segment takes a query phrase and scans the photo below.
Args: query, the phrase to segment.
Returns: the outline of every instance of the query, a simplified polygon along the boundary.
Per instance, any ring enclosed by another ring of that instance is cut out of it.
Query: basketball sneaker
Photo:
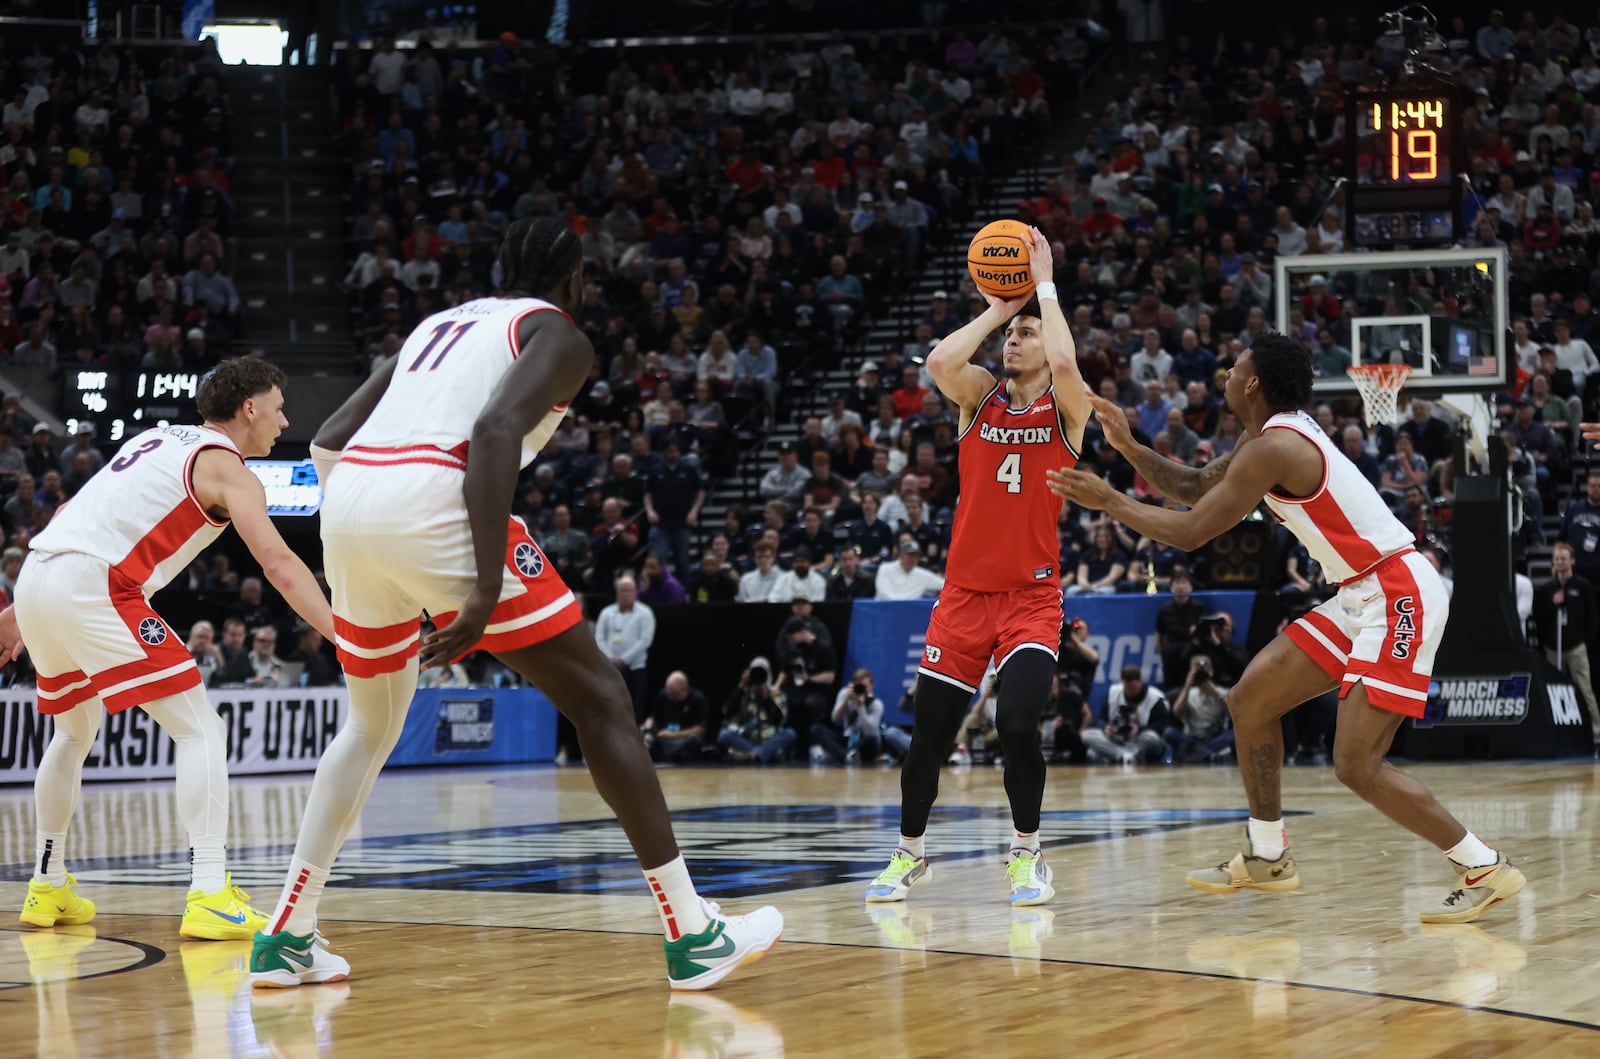
[[[1477,919],[1494,905],[1514,895],[1523,889],[1527,881],[1523,873],[1512,865],[1503,853],[1499,853],[1497,862],[1493,866],[1461,869],[1459,884],[1438,904],[1419,913],[1423,923],[1467,923]]]
[[[671,988],[677,990],[702,990],[710,988],[740,966],[758,959],[778,944],[783,928],[783,917],[775,907],[765,906],[743,916],[724,916],[715,902],[702,901],[711,920],[703,931],[663,942]]]
[[[29,882],[27,896],[19,916],[20,923],[42,927],[87,924],[95,917],[95,904],[75,892],[76,878],[68,873],[65,886],[55,887],[47,881],[35,879]]]
[[[1053,898],[1055,891],[1052,884],[1053,874],[1041,853],[1020,849],[1011,849],[1006,866],[1006,873],[1010,890],[1010,903],[1014,906],[1031,906],[1044,904]]]
[[[249,895],[231,882],[231,872],[225,879],[224,887],[211,894],[194,888],[188,892],[186,908],[180,926],[180,936],[192,939],[221,941],[250,940],[267,924],[265,915],[249,905]]]
[[[915,858],[903,849],[897,847],[891,857],[889,864],[866,890],[866,901],[871,903],[886,902],[896,902],[905,900],[910,889],[926,882],[931,878],[931,870],[927,858]]]
[[[1190,872],[1184,881],[1192,888],[1211,894],[1230,894],[1245,888],[1269,892],[1286,892],[1299,889],[1300,883],[1294,861],[1287,849],[1278,859],[1270,860],[1241,851],[1223,864]]]
[[[326,940],[317,930],[304,935],[296,935],[286,932],[267,934],[259,931],[255,933],[250,958],[250,980],[253,988],[289,988],[301,985],[344,981],[350,973],[349,962],[328,949]]]

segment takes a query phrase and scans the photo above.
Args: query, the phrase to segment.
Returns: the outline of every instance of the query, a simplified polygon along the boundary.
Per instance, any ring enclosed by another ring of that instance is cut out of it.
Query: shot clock
[[[1431,92],[1395,91],[1352,93],[1346,123],[1347,181],[1346,190],[1348,238],[1354,246],[1383,249],[1449,244],[1455,242],[1460,203],[1456,96],[1451,90]]]

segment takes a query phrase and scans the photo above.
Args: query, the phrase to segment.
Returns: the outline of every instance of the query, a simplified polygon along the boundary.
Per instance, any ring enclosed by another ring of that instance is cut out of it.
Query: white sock
[[[48,833],[40,831],[36,833],[36,854],[34,879],[48,882],[51,886],[60,887],[66,884],[66,867],[64,854],[66,833]]]
[[[1016,832],[1011,849],[1016,850],[1024,850],[1037,855],[1040,851],[1040,844],[1037,831],[1029,833]]]
[[[315,928],[317,903],[329,875],[329,869],[317,867],[295,856],[291,861],[288,879],[275,910],[269,918],[266,933],[287,932],[298,935],[310,934]]]
[[[909,837],[903,834],[899,836],[898,847],[917,859],[925,859],[924,836]]]
[[[197,836],[191,838],[191,868],[192,874],[191,889],[213,894],[225,886],[225,840],[218,836]]]
[[[94,698],[55,716],[53,736],[38,764],[34,786],[37,842],[34,877],[58,887],[66,885],[65,838],[70,826],[80,793],[82,764],[96,741],[104,712],[98,699]]]
[[[656,902],[664,933],[670,942],[688,934],[698,934],[706,929],[710,921],[709,916],[695,889],[682,855],[667,863],[652,869],[645,869],[644,874]]]
[[[1485,867],[1497,863],[1499,856],[1497,852],[1486,844],[1469,830],[1461,840],[1452,847],[1444,851],[1446,856],[1454,863],[1463,868],[1472,868]]]
[[[1286,829],[1282,820],[1265,821],[1250,817],[1247,823],[1247,831],[1252,854],[1257,857],[1269,860],[1277,860],[1282,856],[1288,845]]]
[[[414,656],[402,670],[369,678],[352,676],[348,681],[350,715],[318,762],[284,889],[268,923],[268,933],[288,931],[301,936],[313,930],[317,921],[317,904],[331,868],[370,795],[381,768],[398,741],[417,684],[418,670]]]

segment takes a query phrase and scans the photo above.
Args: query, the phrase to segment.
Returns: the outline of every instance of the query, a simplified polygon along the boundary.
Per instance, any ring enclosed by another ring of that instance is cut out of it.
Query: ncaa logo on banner
[[[530,543],[524,542],[518,544],[513,554],[513,561],[517,569],[523,576],[531,578],[539,576],[544,568],[544,559],[535,546]]]
[[[151,646],[158,646],[166,641],[168,634],[167,629],[160,619],[152,616],[142,620],[138,628],[138,634],[143,642]]]

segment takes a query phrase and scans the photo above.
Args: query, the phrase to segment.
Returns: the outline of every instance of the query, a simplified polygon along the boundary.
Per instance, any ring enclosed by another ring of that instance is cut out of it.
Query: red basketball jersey
[[[959,440],[960,499],[955,514],[946,573],[948,583],[972,590],[988,592],[1010,591],[1059,577],[1059,540],[1057,526],[1063,501],[1050,491],[1045,474],[1049,470],[1075,466],[1078,458],[1063,430],[1052,387],[1025,408],[1011,409],[1003,381],[986,396]]]

